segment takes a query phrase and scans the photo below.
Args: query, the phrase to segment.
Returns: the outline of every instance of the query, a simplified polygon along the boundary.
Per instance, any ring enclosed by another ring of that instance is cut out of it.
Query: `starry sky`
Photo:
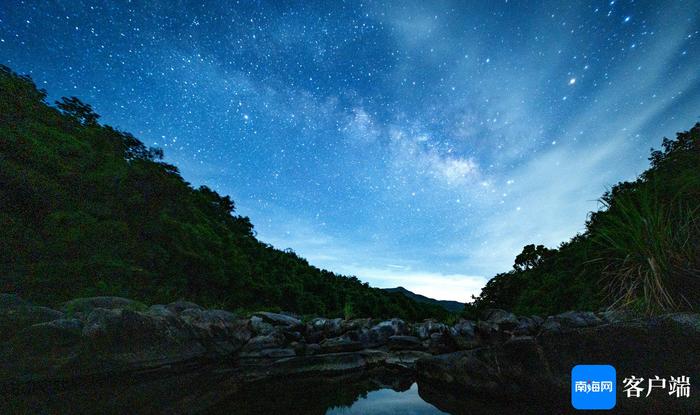
[[[587,212],[598,208],[596,199],[615,182],[632,179],[647,167],[649,148],[700,120],[700,1],[415,1],[389,2],[331,1],[16,1],[0,2],[0,62],[32,78],[48,91],[50,100],[73,95],[93,105],[103,122],[132,133],[149,145],[159,146],[193,186],[205,184],[236,200],[238,213],[251,217],[260,239],[281,249],[291,248],[314,264],[383,287],[399,286],[436,298],[466,301],[495,273],[508,270],[525,243],[540,243],[553,247],[583,230]]]

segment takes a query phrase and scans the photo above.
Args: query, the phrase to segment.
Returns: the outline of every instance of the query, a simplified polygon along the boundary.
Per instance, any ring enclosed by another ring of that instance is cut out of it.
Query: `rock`
[[[88,316],[82,331],[84,341],[88,342],[85,365],[102,370],[121,370],[154,367],[204,356],[207,350],[200,339],[201,333],[193,330],[192,326],[179,319],[159,317],[123,309],[119,310],[99,309],[93,310]],[[103,362],[109,361],[109,365],[103,366]]]
[[[302,324],[300,320],[294,317],[284,314],[275,313],[267,312],[257,312],[253,315],[262,318],[266,322],[270,323],[274,326],[280,325],[285,326],[292,328],[302,327]]]
[[[542,319],[536,316],[531,317],[519,317],[518,320],[519,322],[517,327],[513,330],[513,334],[517,336],[523,336],[532,335],[536,334],[539,330],[540,326],[542,322]]]
[[[96,308],[111,309],[127,309],[135,311],[146,311],[146,306],[139,302],[122,297],[108,296],[99,296],[97,297],[78,298],[69,301],[62,304],[61,310],[70,315],[86,315]]]
[[[359,318],[361,319],[341,320],[341,328],[342,332],[353,331],[357,331],[368,330],[372,325],[372,318]]]
[[[519,323],[517,317],[513,314],[509,312],[499,309],[487,309],[482,314],[482,320],[493,324],[498,325],[499,330],[511,330],[515,328]]]
[[[4,341],[9,339],[15,334],[21,330],[32,325],[59,319],[64,318],[64,313],[46,307],[30,305],[26,302],[18,301],[18,298],[12,298],[8,296],[4,298],[5,304],[0,310],[0,341]]]
[[[89,337],[97,337],[103,335],[107,336],[107,331],[109,327],[117,325],[119,320],[121,319],[121,310],[106,309],[98,308],[89,313],[86,319],[86,321],[82,330],[82,335]]]
[[[57,350],[61,351],[68,347],[77,345],[81,341],[82,322],[76,319],[61,319],[43,323],[36,324],[23,329],[12,338],[13,347],[30,352],[35,355],[42,354],[50,354],[56,352]]]
[[[423,346],[420,339],[414,336],[399,335],[389,336],[387,345],[389,349],[393,351],[406,350],[422,350]]]
[[[414,369],[416,366],[416,362],[420,359],[433,356],[431,354],[423,351],[407,350],[403,351],[397,351],[393,352],[386,358],[386,364],[399,366],[405,368]]]
[[[287,377],[295,375],[307,375],[312,376],[321,374],[328,375],[348,373],[354,371],[359,371],[384,364],[388,357],[387,353],[376,350],[364,350],[359,352],[324,354],[278,359],[268,370],[269,375]]]
[[[550,316],[543,322],[541,327],[543,331],[549,331],[553,332],[566,331],[579,328],[595,326],[603,323],[603,321],[592,312],[578,312],[570,311],[554,316]]]
[[[473,321],[469,320],[461,320],[454,325],[450,331],[454,336],[464,336],[471,337],[475,336],[475,325]]]
[[[282,348],[286,344],[286,340],[283,335],[279,332],[274,332],[267,335],[262,335],[251,338],[244,346],[242,350],[245,353],[250,353],[259,352],[260,350],[274,348]]]
[[[192,308],[184,310],[180,315],[180,318],[187,323],[199,329],[198,333],[198,337],[207,348],[211,349],[210,354],[226,356],[242,348],[245,343],[251,338],[252,334],[249,328],[249,324],[248,320],[237,318],[235,314],[224,310],[202,310]]]
[[[191,309],[203,310],[204,308],[192,302],[182,300],[178,300],[167,305],[166,307],[172,312],[177,315],[186,310]]]
[[[402,319],[392,319],[390,320],[382,321],[365,332],[363,331],[360,336],[360,340],[366,348],[376,347],[384,345],[388,342],[389,337],[399,335],[407,334],[407,325]]]
[[[331,319],[321,317],[312,319],[307,326],[306,332],[305,334],[307,342],[315,343],[319,343],[326,338],[337,337],[350,330],[354,330],[354,328],[343,320],[339,318]]]
[[[278,327],[287,340],[287,341],[292,342],[292,341],[297,342],[304,341],[304,338],[301,333],[295,330],[297,329],[283,327],[281,328]]]
[[[427,320],[420,324],[415,325],[415,331],[417,336],[422,339],[426,339],[430,338],[430,335],[434,333],[446,333],[449,329],[445,324],[437,322],[434,320]]]
[[[48,322],[35,324],[24,328],[14,335],[12,339],[0,345],[0,384],[4,382],[30,382],[36,380],[62,378],[75,376],[76,372],[71,368],[77,361],[81,343],[81,322],[73,319],[61,319]]]
[[[483,320],[476,321],[475,332],[479,341],[494,343],[499,342],[507,340],[510,336],[510,334],[502,331],[500,326],[495,322]]]
[[[267,349],[263,349],[253,352],[246,352],[242,354],[242,357],[252,357],[265,358],[276,359],[296,356],[296,351],[292,348],[271,348]]]
[[[433,354],[442,354],[447,353],[454,352],[457,348],[449,333],[445,333],[435,332],[430,335],[429,345],[428,348],[429,352]]]
[[[543,329],[539,335],[514,337],[506,341],[470,350],[424,358],[417,362],[419,381],[440,386],[444,389],[493,400],[518,401],[529,399],[549,402],[554,399],[563,408],[568,408],[571,368],[583,362],[599,362],[615,366],[619,378],[632,375],[647,377],[660,373],[700,373],[700,361],[688,358],[688,351],[700,350],[700,314],[681,313],[617,323],[600,324],[587,313],[566,313],[546,320],[567,328],[557,331]],[[656,412],[665,412],[673,406],[673,413],[697,413],[700,408],[700,397],[691,395],[690,399],[679,400],[660,393],[654,401]],[[626,412],[648,412],[650,407],[635,408],[634,405],[649,405],[648,400],[618,399],[618,406],[633,405],[621,409]]]
[[[306,356],[307,355],[312,355],[321,353],[321,346],[318,344],[313,343],[315,344],[307,344],[305,351]]]
[[[361,342],[352,339],[347,336],[343,336],[339,337],[326,339],[320,343],[321,351],[323,353],[328,353],[351,352],[362,350],[363,346]]]
[[[305,343],[301,342],[295,342],[297,341],[289,343],[289,347],[294,350],[295,355],[300,356],[306,355],[307,353],[307,346]]]
[[[618,323],[633,320],[640,317],[629,311],[619,310],[607,310],[599,313],[599,317],[603,322],[610,323]]]
[[[453,326],[450,330],[450,335],[455,347],[459,350],[465,350],[474,348],[480,346],[476,334],[475,324],[471,321],[467,320],[462,320]]]
[[[168,306],[160,304],[155,304],[157,305],[153,305],[146,310],[146,314],[159,317],[175,317],[178,315],[171,310]]]
[[[274,331],[274,327],[269,323],[265,322],[261,317],[255,316],[250,317],[250,324],[253,332],[257,335],[266,335],[271,333]]]
[[[525,376],[530,376],[533,383],[542,381],[541,377],[547,372],[544,362],[539,361],[536,349],[536,344],[532,338],[518,338],[518,340],[501,344],[497,346],[487,347],[441,355],[422,359],[417,362],[417,370],[420,378],[429,383],[436,383],[463,390],[468,393],[495,399],[511,399],[519,393],[524,393],[524,388],[529,386],[525,381]]]
[[[692,333],[700,333],[700,314],[696,313],[674,313],[651,318],[651,324],[660,324],[662,325],[668,323],[682,327],[688,330]]]

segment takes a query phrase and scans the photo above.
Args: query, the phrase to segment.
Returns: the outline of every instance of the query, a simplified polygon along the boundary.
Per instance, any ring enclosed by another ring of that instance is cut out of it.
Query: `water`
[[[421,398],[418,392],[418,385],[414,381],[408,390],[399,392],[389,388],[382,389],[368,393],[365,397],[359,399],[350,406],[332,408],[327,411],[325,415],[396,415],[400,414],[411,415],[423,415],[446,414],[448,413],[441,411]]]
[[[473,415],[489,414],[518,415],[533,413],[565,413],[561,410],[545,410],[543,405],[548,402],[535,402],[524,406],[514,402],[479,398],[460,391],[451,391],[416,381],[413,373],[383,369],[334,376],[295,377],[241,384],[241,376],[249,375],[218,368],[196,372],[140,374],[88,380],[82,379],[60,384],[36,384],[17,389],[0,388],[0,414],[122,414],[126,413],[147,414],[305,415],[432,415],[436,414]]]
[[[421,398],[422,392],[411,373],[378,369],[367,372],[354,373],[330,377],[312,377],[269,380],[242,385],[231,374],[224,371],[208,371],[196,373],[184,373],[162,376],[127,376],[98,380],[84,380],[61,384],[35,385],[18,390],[0,390],[0,413],[77,414],[93,413],[110,414],[134,413],[143,414],[192,414],[281,415],[391,415],[395,414],[422,415],[446,414]]]

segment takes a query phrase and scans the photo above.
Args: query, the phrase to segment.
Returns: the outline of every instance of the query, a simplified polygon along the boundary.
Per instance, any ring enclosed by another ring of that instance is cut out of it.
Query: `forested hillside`
[[[574,309],[594,310],[603,307],[619,308],[651,314],[667,311],[700,310],[700,124],[696,124],[690,131],[679,133],[674,140],[664,138],[661,150],[652,150],[649,168],[634,181],[618,183],[600,198],[601,210],[590,214],[584,233],[577,235],[557,249],[548,249],[541,245],[528,245],[516,259],[512,271],[497,275],[489,281],[473,304],[467,304],[467,313],[473,314],[490,307],[506,308],[520,314],[553,314]]]
[[[257,240],[248,218],[235,215],[235,202],[205,187],[194,188],[181,177],[176,167],[162,161],[163,151],[146,146],[132,135],[101,124],[90,106],[74,98],[65,98],[54,107],[45,103],[46,93],[36,88],[30,78],[18,76],[5,66],[0,68],[0,292],[16,292],[28,299],[53,304],[78,296],[120,295],[150,303],[171,301],[180,298],[230,309],[282,309],[304,314],[383,317],[396,316],[412,319],[446,316],[442,307],[417,303],[400,294],[390,294],[362,283],[357,278],[341,276],[315,267],[292,252],[283,252]]]

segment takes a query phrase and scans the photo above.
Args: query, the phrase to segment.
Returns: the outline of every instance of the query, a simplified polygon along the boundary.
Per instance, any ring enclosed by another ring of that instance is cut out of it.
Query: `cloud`
[[[346,266],[341,266],[342,273],[358,276],[361,280],[370,282],[374,286],[381,288],[390,288],[401,286],[413,292],[437,299],[465,302],[471,301],[472,295],[478,295],[488,278],[481,276],[462,274],[450,274],[430,271],[414,270],[399,270],[392,267]]]
[[[450,150],[442,151],[432,144],[437,141],[429,134],[422,132],[412,132],[408,129],[392,125],[388,133],[390,145],[392,152],[392,167],[399,176],[413,175],[417,174],[431,178],[447,186],[463,185],[476,180],[480,176],[479,167],[475,159],[454,154]]]
[[[467,180],[474,177],[478,174],[478,165],[472,158],[461,158],[441,157],[434,153],[428,154],[428,162],[431,166],[431,169],[437,177],[446,180],[448,184],[461,183]]]
[[[353,239],[352,235],[334,236],[321,230],[318,224],[300,218],[276,206],[274,216],[276,222],[264,222],[257,229],[259,239],[280,249],[290,248],[316,266],[349,276],[355,276],[374,287],[387,288],[402,286],[412,291],[432,298],[465,302],[470,301],[472,295],[477,295],[488,278],[477,275],[426,270],[420,259],[411,259],[399,253],[393,253],[391,246],[383,246],[381,242]],[[255,212],[245,211],[243,213],[255,216]]]
[[[374,142],[380,136],[380,129],[375,124],[370,114],[360,107],[355,107],[350,115],[347,116],[345,125],[342,130],[348,137],[357,142],[368,143]]]

